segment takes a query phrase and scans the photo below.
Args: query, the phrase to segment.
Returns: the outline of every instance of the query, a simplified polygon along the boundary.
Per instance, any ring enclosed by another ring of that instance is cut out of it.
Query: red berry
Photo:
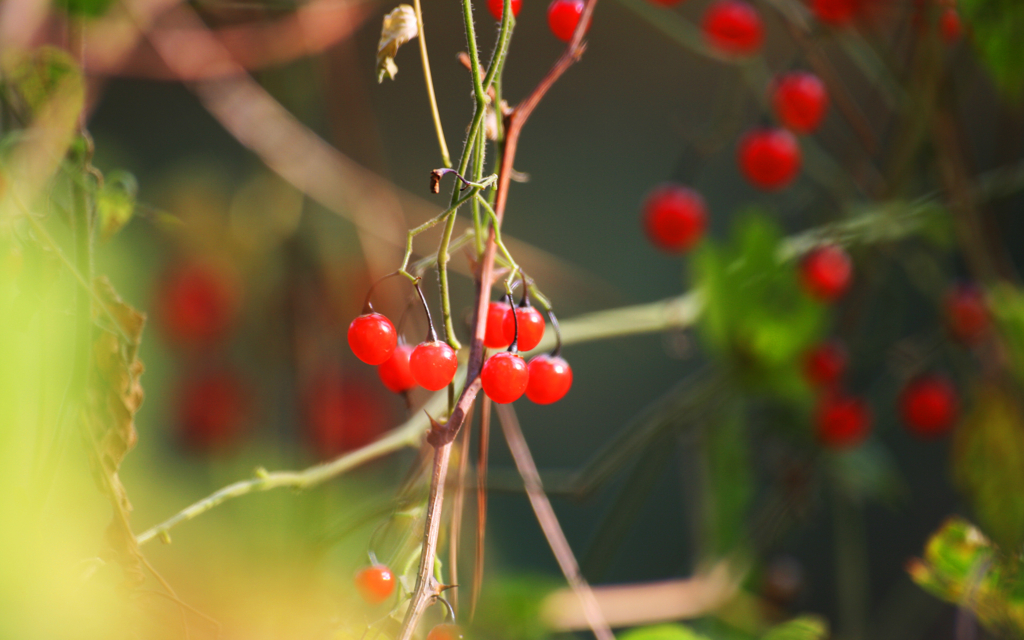
[[[411,373],[409,361],[413,349],[410,345],[401,344],[396,346],[391,357],[377,368],[378,374],[385,387],[395,393],[399,393],[410,390],[416,386],[416,382]]]
[[[749,182],[761,189],[771,191],[780,189],[789,185],[797,175],[801,165],[801,150],[795,137],[789,131],[782,129],[761,128],[750,131],[740,140],[738,159],[741,170]]]
[[[963,344],[971,346],[980,342],[989,331],[990,323],[990,316],[981,291],[975,286],[968,284],[961,284],[948,291],[943,302],[948,330],[952,337]]]
[[[355,583],[358,590],[363,599],[373,605],[379,604],[386,600],[394,591],[396,580],[390,569],[383,565],[374,565],[360,569],[355,578]]]
[[[573,377],[572,370],[566,361],[561,357],[542,354],[533,358],[529,363],[529,382],[526,389],[526,395],[533,403],[545,405],[556,402],[566,395],[571,388]]]
[[[754,7],[742,0],[718,0],[707,9],[703,19],[703,33],[710,46],[725,54],[742,56],[756,53],[762,45],[764,36],[761,18]]]
[[[820,402],[816,416],[816,423],[818,439],[824,445],[833,449],[846,449],[855,447],[865,440],[870,431],[872,419],[869,407],[863,400],[839,394],[827,394]]]
[[[849,24],[856,15],[859,3],[858,0],[812,0],[812,10],[816,17],[822,22],[835,26],[841,26]]]
[[[798,133],[809,133],[819,126],[825,114],[828,103],[828,94],[823,82],[814,74],[798,71],[789,73],[781,77],[776,84],[773,99],[774,110],[779,120],[789,129]]]
[[[397,344],[397,333],[390,320],[382,314],[376,313],[371,313],[358,316],[351,323],[348,330],[348,342],[355,355],[366,364],[375,365],[382,364],[390,358]]]
[[[504,0],[488,0],[487,5],[490,12],[497,22],[502,20],[504,5]],[[511,7],[513,16],[517,17],[520,11],[522,3],[522,0],[511,0]]]
[[[518,348],[523,351],[528,351],[536,347],[540,342],[543,336],[545,328],[545,321],[540,312],[533,306],[515,307],[513,318],[513,310],[509,309],[506,313],[503,324],[505,339],[509,345],[516,336],[516,323],[518,319]]]
[[[209,371],[187,377],[180,391],[178,415],[182,430],[182,439],[188,448],[199,451],[207,451],[223,449],[235,442],[242,431],[249,412],[250,398],[243,383],[235,372],[225,369]]]
[[[852,278],[852,264],[848,255],[841,247],[833,245],[825,245],[812,250],[804,259],[801,265],[801,276],[803,287],[809,295],[823,302],[829,302],[838,298],[847,290]]]
[[[582,14],[584,7],[584,0],[553,0],[549,6],[547,15],[549,27],[552,33],[559,39],[566,42],[570,41]],[[589,30],[589,24],[586,29]]]
[[[359,378],[344,375],[339,369],[327,367],[313,372],[303,389],[302,407],[310,441],[319,457],[328,458],[362,447],[378,438],[385,430],[390,420],[385,401],[377,389]]]
[[[459,640],[463,637],[461,628],[453,624],[439,624],[432,628],[428,634],[426,640]]]
[[[654,245],[663,250],[671,252],[681,252],[690,249],[704,234],[707,218],[704,200],[699,193],[689,188],[674,184],[665,184],[655,188],[648,196],[643,206],[643,221],[648,238]]]
[[[941,14],[939,20],[940,33],[944,42],[948,44],[953,44],[961,38],[963,29],[961,19],[957,10],[952,7],[948,7]]]
[[[512,307],[506,302],[491,302],[488,307],[484,343],[486,347],[494,349],[502,349],[508,347],[511,342],[511,338],[506,338],[505,334],[504,323],[505,316]]]
[[[440,341],[422,342],[415,348],[410,357],[410,369],[416,382],[426,389],[433,391],[439,390],[451,383],[458,368],[458,362],[456,352],[447,344]]]
[[[822,342],[806,353],[804,361],[804,373],[807,379],[813,386],[821,388],[829,388],[838,383],[847,366],[848,358],[846,350],[842,343],[835,341]]]
[[[206,346],[223,338],[234,322],[240,305],[239,286],[235,277],[226,267],[206,262],[193,262],[173,267],[165,276],[159,290],[157,309],[162,326],[169,338],[175,343],[196,346]]]
[[[936,375],[923,375],[908,383],[900,395],[899,403],[902,417],[908,429],[915,435],[922,438],[933,438],[943,435],[953,426],[958,414],[958,403],[956,390],[952,383],[944,377]]]
[[[483,390],[490,399],[499,404],[508,404],[518,399],[526,390],[529,378],[529,369],[521,356],[508,352],[500,352],[488,358],[483,367],[481,373],[481,379]]]

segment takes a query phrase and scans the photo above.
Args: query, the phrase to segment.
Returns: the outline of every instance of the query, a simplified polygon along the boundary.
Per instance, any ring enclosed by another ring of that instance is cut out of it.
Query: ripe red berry
[[[243,429],[250,407],[250,398],[244,385],[236,373],[225,368],[188,376],[179,392],[178,415],[183,443],[190,449],[204,452],[224,449],[236,441]]]
[[[649,240],[660,249],[670,252],[681,252],[690,249],[702,238],[706,227],[707,218],[704,200],[697,191],[675,184],[664,184],[651,191],[643,205],[643,222]]]
[[[922,438],[933,438],[943,435],[953,426],[958,414],[958,400],[955,388],[949,380],[941,376],[929,374],[918,377],[906,385],[899,398],[900,411],[907,428],[915,435]]]
[[[380,313],[370,313],[358,316],[351,323],[348,330],[348,342],[355,355],[366,364],[375,365],[382,364],[390,358],[397,344],[397,333],[390,320]]]
[[[762,21],[755,8],[743,0],[718,0],[706,9],[703,20],[703,33],[710,46],[722,53],[739,56],[751,55],[757,52],[763,43],[764,33]]]
[[[566,42],[570,41],[582,14],[584,7],[584,0],[553,0],[549,6],[547,15],[549,27],[552,33],[559,39]],[[586,29],[589,30],[589,24]]]
[[[173,267],[165,276],[159,288],[157,311],[162,327],[169,338],[175,343],[193,346],[206,346],[223,338],[234,322],[240,305],[239,286],[237,279],[226,267],[206,262],[192,262]]]
[[[796,176],[801,166],[801,150],[795,137],[789,131],[782,129],[759,128],[748,132],[739,142],[738,159],[742,172],[749,182],[761,189],[769,191],[777,190],[788,186]]]
[[[990,316],[981,291],[975,286],[968,284],[960,284],[948,291],[943,302],[947,327],[951,337],[965,345],[971,346],[977,344],[986,336],[990,327]]]
[[[828,101],[828,94],[823,82],[816,75],[806,72],[797,71],[786,74],[777,81],[773,96],[773,104],[776,115],[783,125],[796,133],[809,133],[819,126],[826,112]]]
[[[505,334],[504,323],[505,316],[511,308],[510,304],[500,301],[489,303],[487,312],[486,329],[484,339],[484,343],[486,347],[494,349],[502,349],[508,347],[511,342],[511,338],[506,338]]]
[[[427,636],[427,640],[459,640],[463,637],[461,628],[453,624],[439,624],[432,628]]]
[[[488,0],[487,5],[490,12],[497,22],[502,20],[504,5],[504,0]],[[511,7],[513,16],[517,17],[520,11],[522,3],[522,0],[511,0]]]
[[[378,438],[387,427],[390,420],[387,404],[376,387],[359,378],[344,375],[338,368],[326,367],[314,372],[307,380],[302,391],[302,409],[310,442],[319,458],[330,458],[366,445]]]
[[[803,287],[808,294],[819,301],[830,302],[841,296],[848,288],[852,278],[852,263],[847,253],[841,247],[833,245],[825,245],[812,250],[804,259],[801,265],[801,280]]]
[[[409,363],[412,374],[418,384],[431,391],[437,391],[447,386],[453,379],[458,367],[457,353],[447,344],[440,341],[421,342],[412,352]]]
[[[513,310],[509,309],[506,313],[503,324],[505,339],[509,345],[516,336],[516,323],[518,319],[518,348],[523,351],[528,351],[536,347],[542,339],[545,329],[545,321],[540,312],[533,306],[520,306],[515,308],[513,317]]]
[[[410,390],[416,386],[416,382],[411,373],[409,361],[413,349],[410,345],[401,344],[396,346],[391,357],[377,368],[378,374],[385,387],[395,393],[399,393]]]
[[[959,14],[956,8],[952,7],[946,7],[940,16],[939,21],[939,25],[940,33],[944,42],[948,44],[953,44],[961,38],[963,30],[962,22]]]
[[[529,380],[526,390],[527,397],[534,403],[544,405],[556,402],[566,395],[571,388],[573,377],[572,370],[566,361],[561,357],[542,354],[533,358],[528,364],[529,372]]]
[[[390,569],[383,565],[371,565],[360,570],[355,577],[355,584],[360,594],[366,602],[374,605],[379,604],[386,600],[394,591],[396,580]]]
[[[856,15],[859,3],[858,0],[812,0],[811,7],[814,14],[819,21],[835,26],[843,26],[849,24]]]
[[[829,388],[838,383],[847,366],[848,358],[846,350],[841,342],[835,340],[820,343],[805,354],[804,363],[804,374],[809,383],[818,388]]]
[[[493,401],[499,404],[505,404],[513,402],[523,395],[527,388],[529,377],[529,369],[521,356],[508,352],[500,352],[488,358],[483,367],[481,373],[482,388],[488,397]]]
[[[872,419],[869,407],[863,400],[839,394],[828,394],[822,398],[817,411],[816,418],[817,437],[822,444],[833,449],[846,449],[855,447],[865,440],[870,431]]]

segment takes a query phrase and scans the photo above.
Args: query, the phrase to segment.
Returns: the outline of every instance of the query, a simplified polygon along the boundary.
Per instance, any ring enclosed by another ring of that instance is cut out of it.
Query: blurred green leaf
[[[21,108],[21,116],[31,121],[55,94],[62,89],[68,80],[78,81],[80,73],[77,63],[66,51],[49,46],[43,46],[15,59],[9,68],[5,69],[3,79],[5,90],[13,91]]]
[[[619,635],[620,640],[711,640],[706,636],[698,634],[686,626],[679,624],[664,624],[651,626],[635,628]]]
[[[955,481],[969,500],[980,526],[996,544],[1008,552],[1018,550],[1024,539],[1024,418],[1019,401],[1013,392],[996,383],[985,383],[976,389],[971,410],[954,436],[953,445],[953,469]]]
[[[467,636],[471,638],[514,638],[518,640],[540,640],[548,636],[550,632],[542,621],[541,608],[544,597],[560,586],[559,582],[549,578],[537,577],[518,577],[489,583],[484,587],[475,617],[469,628]]]
[[[991,288],[987,300],[1002,338],[1012,362],[1013,369],[1020,383],[1024,384],[1024,296],[1020,290],[1010,284],[1000,284]]]
[[[874,439],[854,449],[834,456],[834,461],[830,468],[838,485],[844,493],[859,502],[870,499],[877,500],[892,506],[907,496],[908,492],[906,485],[891,454],[882,444]]]
[[[738,400],[731,403],[732,410],[719,422],[706,431],[705,451],[707,474],[707,490],[705,494],[705,513],[703,519],[705,530],[704,550],[712,557],[718,558],[736,550],[745,541],[747,534],[747,516],[754,492],[753,487],[752,462],[750,458],[749,441],[741,406]]]
[[[102,188],[98,192],[96,198],[97,214],[99,218],[100,236],[103,241],[108,240],[129,222],[134,213],[138,186],[136,179],[132,174],[122,170],[115,170],[108,174]]]
[[[971,38],[981,60],[991,74],[997,85],[1007,97],[1018,100],[1024,95],[1024,55],[1021,51],[1020,37],[1024,30],[1024,4],[1017,0],[959,0],[960,9],[970,28]]]
[[[965,520],[955,517],[949,519],[927,542],[923,559],[910,561],[908,571],[912,579],[925,590],[946,601],[970,608],[984,625],[995,633],[1011,637],[1020,637],[1024,632],[1024,582],[1021,575],[1020,556],[1006,556],[998,552],[980,530]]]
[[[801,616],[776,626],[769,630],[766,634],[762,636],[762,640],[819,640],[825,638],[828,634],[828,625],[826,621],[816,616]]]
[[[56,0],[54,4],[56,7],[73,16],[92,18],[101,17],[108,11],[114,0]]]

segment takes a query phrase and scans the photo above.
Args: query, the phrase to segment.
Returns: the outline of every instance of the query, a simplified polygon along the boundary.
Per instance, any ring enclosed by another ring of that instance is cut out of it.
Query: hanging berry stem
[[[559,324],[553,311],[549,308],[545,308],[545,311],[550,321],[556,337],[556,346],[550,355],[553,357],[559,357],[562,346],[562,338]]]
[[[515,312],[515,308],[513,303],[513,299],[510,291],[506,291],[506,298],[513,315],[514,327],[514,337],[507,350],[509,353],[518,353],[518,335],[519,327],[518,316]],[[524,291],[524,298],[525,296],[525,289]]]
[[[432,321],[432,317],[426,300],[421,288],[418,280],[414,283],[414,287],[418,295],[425,313],[428,325],[427,341],[431,342],[435,342],[438,340],[436,331]]]
[[[382,277],[372,284],[371,285],[364,299],[364,303],[362,312],[363,314],[374,313],[371,301],[375,288],[382,282],[390,278],[401,274],[400,270]]]

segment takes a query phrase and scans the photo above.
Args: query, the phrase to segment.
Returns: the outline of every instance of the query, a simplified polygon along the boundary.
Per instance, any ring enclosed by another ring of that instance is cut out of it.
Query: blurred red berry
[[[851,23],[857,13],[859,2],[858,0],[812,0],[811,5],[812,11],[818,20],[833,26],[843,26]]]
[[[427,640],[460,640],[463,636],[461,628],[453,624],[440,624],[433,627],[427,636]]]
[[[234,323],[240,306],[240,285],[237,278],[227,266],[210,262],[196,261],[171,266],[158,288],[157,312],[162,328],[172,342],[189,346],[207,346],[224,338]]]
[[[520,398],[526,390],[529,377],[529,369],[521,356],[508,352],[500,352],[490,357],[485,363],[480,374],[483,391],[494,402],[500,404],[508,404]]]
[[[926,439],[938,437],[946,433],[954,424],[958,416],[959,406],[956,390],[951,381],[944,377],[932,374],[926,374],[914,379],[906,385],[898,399],[902,418],[909,431],[918,437]]]
[[[699,193],[689,188],[675,184],[666,184],[656,187],[647,197],[643,206],[643,221],[646,234],[653,245],[667,252],[683,252],[693,247],[703,236],[707,222],[707,215],[704,201]]]
[[[869,407],[862,399],[838,394],[826,394],[820,401],[815,418],[818,439],[826,447],[839,450],[856,447],[866,439],[870,431],[872,419]]]
[[[804,374],[809,383],[818,388],[830,388],[837,384],[846,370],[848,359],[846,350],[841,342],[835,340],[820,343],[807,352],[804,359]]]
[[[488,0],[487,3],[488,8],[493,17],[498,21],[502,20],[504,5],[504,0]],[[511,0],[511,6],[513,17],[517,17],[520,11],[522,3],[522,0]]]
[[[528,351],[534,348],[540,343],[545,331],[545,321],[540,312],[534,306],[517,306],[514,311],[510,308],[506,313],[503,325],[505,337],[509,345],[516,337],[517,321],[518,323],[518,341],[517,346],[519,350]]]
[[[740,141],[738,151],[738,161],[743,174],[751,184],[763,190],[772,191],[781,189],[787,186],[794,180],[801,166],[801,152],[799,144],[793,134],[784,129],[760,128],[748,132]]]
[[[565,42],[569,42],[578,24],[584,8],[584,0],[553,0],[549,6],[547,16],[550,30],[557,38]],[[586,29],[589,30],[589,24]]]
[[[365,601],[374,605],[382,603],[394,592],[396,581],[395,577],[387,566],[375,564],[360,570],[355,577],[355,583],[358,591]]]
[[[952,7],[948,7],[942,11],[939,20],[939,26],[940,34],[944,42],[948,44],[954,44],[962,37],[963,29],[961,18],[956,8]]]
[[[418,384],[431,391],[437,391],[447,386],[453,379],[458,367],[457,353],[447,344],[440,341],[427,341],[419,344],[413,351],[410,357],[410,369],[414,378]]]
[[[368,444],[381,435],[388,426],[390,416],[383,397],[374,386],[359,378],[344,375],[338,368],[326,367],[312,373],[303,391],[302,400],[303,411],[312,444],[320,457],[332,457]]]
[[[347,336],[350,347],[355,355],[366,364],[375,365],[382,364],[390,358],[397,344],[397,333],[391,321],[383,315],[378,313],[367,313],[356,317],[349,326]]]
[[[238,374],[229,369],[213,369],[198,374],[188,375],[184,380],[179,392],[178,415],[183,443],[190,449],[204,452],[222,450],[235,443],[242,432],[250,412],[250,397]]]
[[[507,302],[499,301],[489,303],[487,313],[486,328],[484,340],[485,346],[492,349],[502,349],[508,347],[511,342],[511,338],[506,338],[504,326],[505,316],[512,307]]]
[[[963,344],[970,346],[978,344],[987,334],[990,328],[991,320],[981,289],[969,284],[962,284],[954,287],[946,293],[943,303],[947,327],[952,338]]]
[[[743,56],[754,54],[761,48],[764,36],[761,18],[753,6],[742,0],[718,0],[708,7],[704,15],[702,27],[705,38],[711,47],[724,54]]]
[[[776,115],[783,125],[797,133],[808,133],[817,129],[825,115],[828,104],[828,94],[824,84],[816,75],[807,72],[797,71],[785,74],[777,81],[773,95],[773,104]]]
[[[566,361],[561,357],[542,354],[535,357],[528,363],[529,373],[529,379],[526,391],[527,396],[533,403],[545,405],[556,402],[565,396],[571,388],[573,377],[572,370]]]
[[[803,260],[801,264],[801,282],[806,292],[815,299],[825,302],[833,301],[842,295],[848,288],[852,279],[852,263],[847,253],[841,247],[834,245],[825,245],[812,250]]]
[[[394,393],[401,393],[416,387],[416,382],[412,375],[409,363],[409,359],[413,349],[410,345],[400,344],[395,349],[389,359],[377,367],[378,375],[385,386]]]

